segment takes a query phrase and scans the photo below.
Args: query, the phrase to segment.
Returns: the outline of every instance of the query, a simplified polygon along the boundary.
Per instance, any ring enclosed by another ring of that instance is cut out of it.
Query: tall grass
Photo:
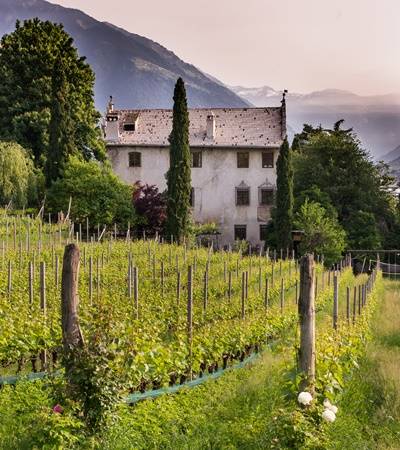
[[[360,366],[359,370],[355,371],[345,391],[340,406],[340,413],[337,420],[330,430],[330,449],[361,449],[365,450],[386,449],[396,450],[400,449],[400,283],[393,281],[385,281],[385,294],[379,309],[374,326],[374,339],[367,347],[365,357]]]

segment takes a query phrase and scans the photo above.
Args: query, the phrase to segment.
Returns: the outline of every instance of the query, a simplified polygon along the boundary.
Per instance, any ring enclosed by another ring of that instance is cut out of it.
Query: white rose
[[[335,405],[332,405],[328,399],[325,399],[323,403],[323,407],[324,405],[325,409],[332,411],[336,416],[338,409]]]
[[[329,409],[325,409],[322,414],[322,418],[326,421],[331,423],[335,421],[336,420],[336,416],[334,412]]]
[[[312,395],[308,392],[301,392],[298,396],[298,402],[303,405],[309,405],[312,401],[313,400]]]
[[[328,400],[330,399],[325,399],[323,403],[323,406],[328,409],[329,409],[329,408],[331,405],[330,401]]]

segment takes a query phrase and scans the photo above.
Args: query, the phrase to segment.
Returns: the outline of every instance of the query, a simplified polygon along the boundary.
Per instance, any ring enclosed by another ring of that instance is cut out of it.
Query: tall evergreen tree
[[[75,153],[74,136],[74,128],[69,105],[67,101],[68,95],[68,85],[66,81],[65,70],[64,66],[61,60],[57,60],[55,64],[52,76],[52,96],[50,108],[51,117],[49,127],[49,143],[46,161],[46,183],[48,187],[59,177],[66,162],[69,156]]]
[[[293,172],[291,152],[287,139],[285,139],[281,147],[277,163],[277,193],[275,215],[275,228],[278,248],[286,249],[291,246],[291,236],[293,217]]]
[[[175,240],[182,241],[188,234],[190,222],[190,204],[191,182],[191,159],[189,143],[189,120],[185,87],[183,79],[179,78],[176,83],[174,92],[173,121],[172,131],[169,138],[170,146],[170,166],[167,176],[167,215],[166,230],[167,236],[173,236]]]

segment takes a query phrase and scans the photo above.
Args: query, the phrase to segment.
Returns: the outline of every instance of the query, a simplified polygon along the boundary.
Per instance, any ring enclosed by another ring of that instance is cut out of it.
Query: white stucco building
[[[283,97],[282,107],[189,109],[190,126],[189,130],[192,155],[192,195],[194,220],[201,223],[214,222],[221,232],[220,241],[221,246],[233,243],[235,239],[245,239],[255,245],[262,245],[270,217],[276,186],[276,163],[280,147],[286,136],[286,105]],[[114,170],[126,183],[132,184],[138,181],[149,184],[157,185],[160,191],[166,190],[166,173],[169,167],[169,145],[168,138],[172,128],[172,110],[157,109],[151,110],[116,110],[110,101],[105,123],[105,136],[108,154]]]

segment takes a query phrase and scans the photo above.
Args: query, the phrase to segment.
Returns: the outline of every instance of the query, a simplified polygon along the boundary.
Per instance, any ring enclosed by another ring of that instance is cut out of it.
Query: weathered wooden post
[[[245,273],[245,298],[247,301],[248,297],[248,285],[249,273],[247,270]]]
[[[207,309],[208,299],[208,268],[207,265],[204,273],[203,286],[203,309],[205,313]]]
[[[315,267],[313,255],[307,254],[301,258],[300,267],[300,293],[298,309],[300,324],[299,368],[303,375],[303,379],[299,386],[302,391],[306,389],[313,394],[315,381],[315,290]]]
[[[192,352],[193,330],[193,292],[192,277],[193,275],[192,266],[188,267],[187,291],[187,331],[189,351],[189,378],[192,379]]]
[[[181,274],[179,270],[177,273],[176,296],[177,304],[179,307],[180,301],[181,283]]]
[[[334,289],[333,296],[333,327],[336,331],[337,330],[338,322],[338,279],[337,275],[334,275],[333,280],[333,285]]]
[[[269,282],[268,278],[266,278],[265,289],[265,299],[264,304],[266,309],[268,309],[269,305]]]
[[[89,296],[90,304],[92,304],[93,298],[93,258],[91,255],[89,258],[89,287],[88,285],[89,292]]]
[[[275,261],[272,261],[271,274],[271,287],[274,288],[274,269]]]
[[[70,244],[65,247],[63,262],[62,275],[61,303],[62,335],[65,366],[67,380],[72,384],[72,375],[75,365],[75,359],[74,350],[85,345],[79,323],[78,313],[79,299],[77,292],[79,273],[79,250],[76,244]]]
[[[33,303],[33,285],[34,281],[33,276],[33,265],[31,261],[29,261],[28,274],[28,279],[29,289],[28,287],[29,293],[29,304],[32,305]]]
[[[160,276],[161,285],[161,289],[162,297],[164,294],[164,280],[165,276],[164,261],[161,261]]]
[[[229,271],[228,276],[228,299],[231,300],[232,292],[232,273],[233,272]]]
[[[44,321],[46,321],[47,310],[46,291],[46,269],[45,262],[40,262],[40,308],[42,312]],[[45,348],[40,354],[41,366],[41,370],[44,371],[47,369],[47,352]]]
[[[139,273],[138,275],[139,270],[138,267],[134,267],[133,270],[133,287],[134,299],[135,315],[136,319],[139,319],[139,278],[138,280]]]
[[[46,291],[46,267],[45,262],[41,262],[40,265],[40,307],[44,315],[45,317],[47,312]]]
[[[10,295],[12,290],[12,262],[10,259],[8,262],[8,266],[7,289],[8,295]]]
[[[284,279],[282,276],[281,280],[280,291],[280,305],[281,313],[283,312],[284,306]]]
[[[132,295],[132,268],[130,260],[128,263],[128,267],[127,276],[128,298],[131,299]]]
[[[346,290],[346,315],[347,323],[350,324],[350,287],[347,287]]]
[[[245,286],[246,278],[245,272],[242,272],[242,282],[241,301],[241,318],[244,319],[245,317],[245,300],[246,290]]]

